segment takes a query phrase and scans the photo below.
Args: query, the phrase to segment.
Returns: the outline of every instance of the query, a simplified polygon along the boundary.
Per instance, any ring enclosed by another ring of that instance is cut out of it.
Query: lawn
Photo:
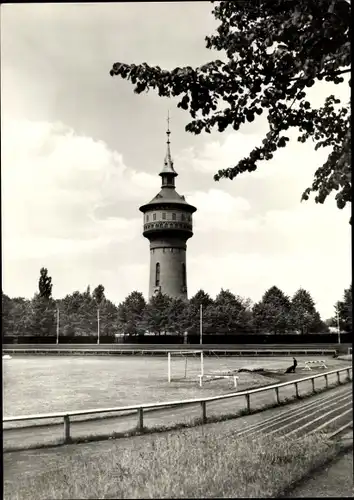
[[[55,450],[33,452],[30,460],[26,460],[26,455],[6,454],[4,466],[4,499],[9,500],[41,500],[83,498],[175,498],[276,497],[293,482],[306,475],[312,467],[321,465],[323,461],[337,454],[338,445],[324,436],[316,434],[296,440],[261,437],[252,441],[245,438],[232,439],[230,434],[226,435],[222,427],[214,425],[162,434],[149,435],[114,441],[76,446],[68,446]],[[22,473],[15,473],[18,468]]]
[[[196,376],[200,371],[200,361],[194,358],[188,358],[187,379],[184,379],[184,361],[181,357],[172,361],[172,375],[180,379],[169,384],[167,380],[167,357],[139,356],[76,356],[29,356],[15,356],[10,360],[3,360],[3,416],[12,416],[61,411],[120,406],[142,403],[210,396],[234,391],[232,382],[228,380],[208,382],[200,389]],[[287,357],[271,358],[255,358],[225,357],[219,358],[215,357],[204,357],[204,371],[223,370],[233,370],[244,367],[252,368],[261,367],[283,370],[291,364],[292,358]],[[243,372],[239,374],[238,391],[276,382],[276,379]],[[345,361],[328,359],[328,368],[345,365]],[[299,358],[299,376],[305,376],[306,372],[300,373],[304,358]]]

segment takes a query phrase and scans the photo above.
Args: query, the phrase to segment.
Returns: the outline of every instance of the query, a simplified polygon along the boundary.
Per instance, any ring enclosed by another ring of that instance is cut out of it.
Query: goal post
[[[204,367],[203,350],[180,350],[178,351],[168,351],[168,382],[171,383],[172,379],[172,357],[180,357],[184,358],[185,362],[184,367],[184,378],[187,378],[188,356],[192,355],[194,356],[200,354],[200,373],[203,377],[204,373]]]

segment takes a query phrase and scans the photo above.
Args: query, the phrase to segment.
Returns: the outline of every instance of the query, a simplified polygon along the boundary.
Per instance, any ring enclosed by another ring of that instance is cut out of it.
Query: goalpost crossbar
[[[203,377],[204,373],[203,351],[201,350],[183,350],[177,351],[173,350],[175,351],[168,351],[168,381],[170,384],[171,380],[171,359],[172,355],[180,355],[184,357],[185,357],[185,377],[183,378],[186,378],[187,372],[187,355],[190,354],[194,355],[199,354],[200,354],[200,362],[201,374]]]

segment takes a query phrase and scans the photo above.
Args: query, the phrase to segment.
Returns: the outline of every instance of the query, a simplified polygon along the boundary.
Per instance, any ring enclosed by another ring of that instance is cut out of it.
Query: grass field
[[[200,362],[196,359],[188,359],[188,380],[180,379],[169,384],[167,380],[167,357],[114,356],[110,357],[79,357],[30,356],[16,357],[3,361],[3,416],[10,416],[105,407],[123,406],[132,404],[201,397],[203,395],[209,396],[235,391],[230,380],[215,381],[207,383],[200,388],[195,377],[200,369]],[[291,364],[292,358],[286,357],[272,358],[204,357],[204,371],[221,370],[233,370],[244,367],[250,368],[261,367],[274,370],[278,369],[282,372]],[[239,374],[239,391],[277,381],[259,374],[243,373]],[[184,377],[184,359],[173,359],[172,372],[175,377]],[[328,367],[333,369],[347,362],[328,358]],[[306,358],[299,358],[298,376],[305,376],[308,372],[301,373],[301,366]]]
[[[11,457],[5,454],[4,473],[4,499],[9,500],[31,500],[109,498],[201,498],[276,497],[293,482],[306,475],[311,468],[321,465],[323,461],[335,455],[338,450],[337,444],[317,434],[296,440],[263,437],[250,441],[244,438],[232,439],[232,435],[225,436],[221,428],[214,425],[160,435],[140,436],[123,440],[77,446],[68,446],[61,449],[40,453],[33,453],[29,469],[17,463],[11,464]],[[21,473],[15,474],[19,468]]]

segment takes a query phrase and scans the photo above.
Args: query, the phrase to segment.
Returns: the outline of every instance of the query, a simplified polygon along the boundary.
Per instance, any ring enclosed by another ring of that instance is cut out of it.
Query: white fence
[[[304,378],[254,389],[245,391],[198,399],[192,399],[186,400],[161,402],[110,408],[103,408],[88,410],[79,410],[75,411],[32,415],[3,418],[3,423],[33,420],[38,420],[58,418],[62,418],[64,423],[64,443],[71,443],[70,428],[70,417],[88,415],[132,411],[137,411],[137,430],[142,431],[144,427],[144,410],[171,408],[172,407],[180,407],[193,404],[200,404],[201,408],[201,419],[202,423],[207,423],[207,403],[233,398],[245,397],[246,407],[247,412],[251,413],[251,399],[252,395],[267,391],[275,391],[277,403],[280,404],[279,389],[283,387],[294,385],[295,391],[295,396],[299,399],[299,384],[311,380],[312,384],[312,391],[315,392],[315,380],[324,377],[326,386],[328,389],[328,376],[336,374],[339,385],[342,382],[340,378],[341,373],[347,372],[347,379],[350,380],[350,373],[353,367],[349,366],[348,367],[310,376]],[[34,433],[34,426],[32,428]]]

